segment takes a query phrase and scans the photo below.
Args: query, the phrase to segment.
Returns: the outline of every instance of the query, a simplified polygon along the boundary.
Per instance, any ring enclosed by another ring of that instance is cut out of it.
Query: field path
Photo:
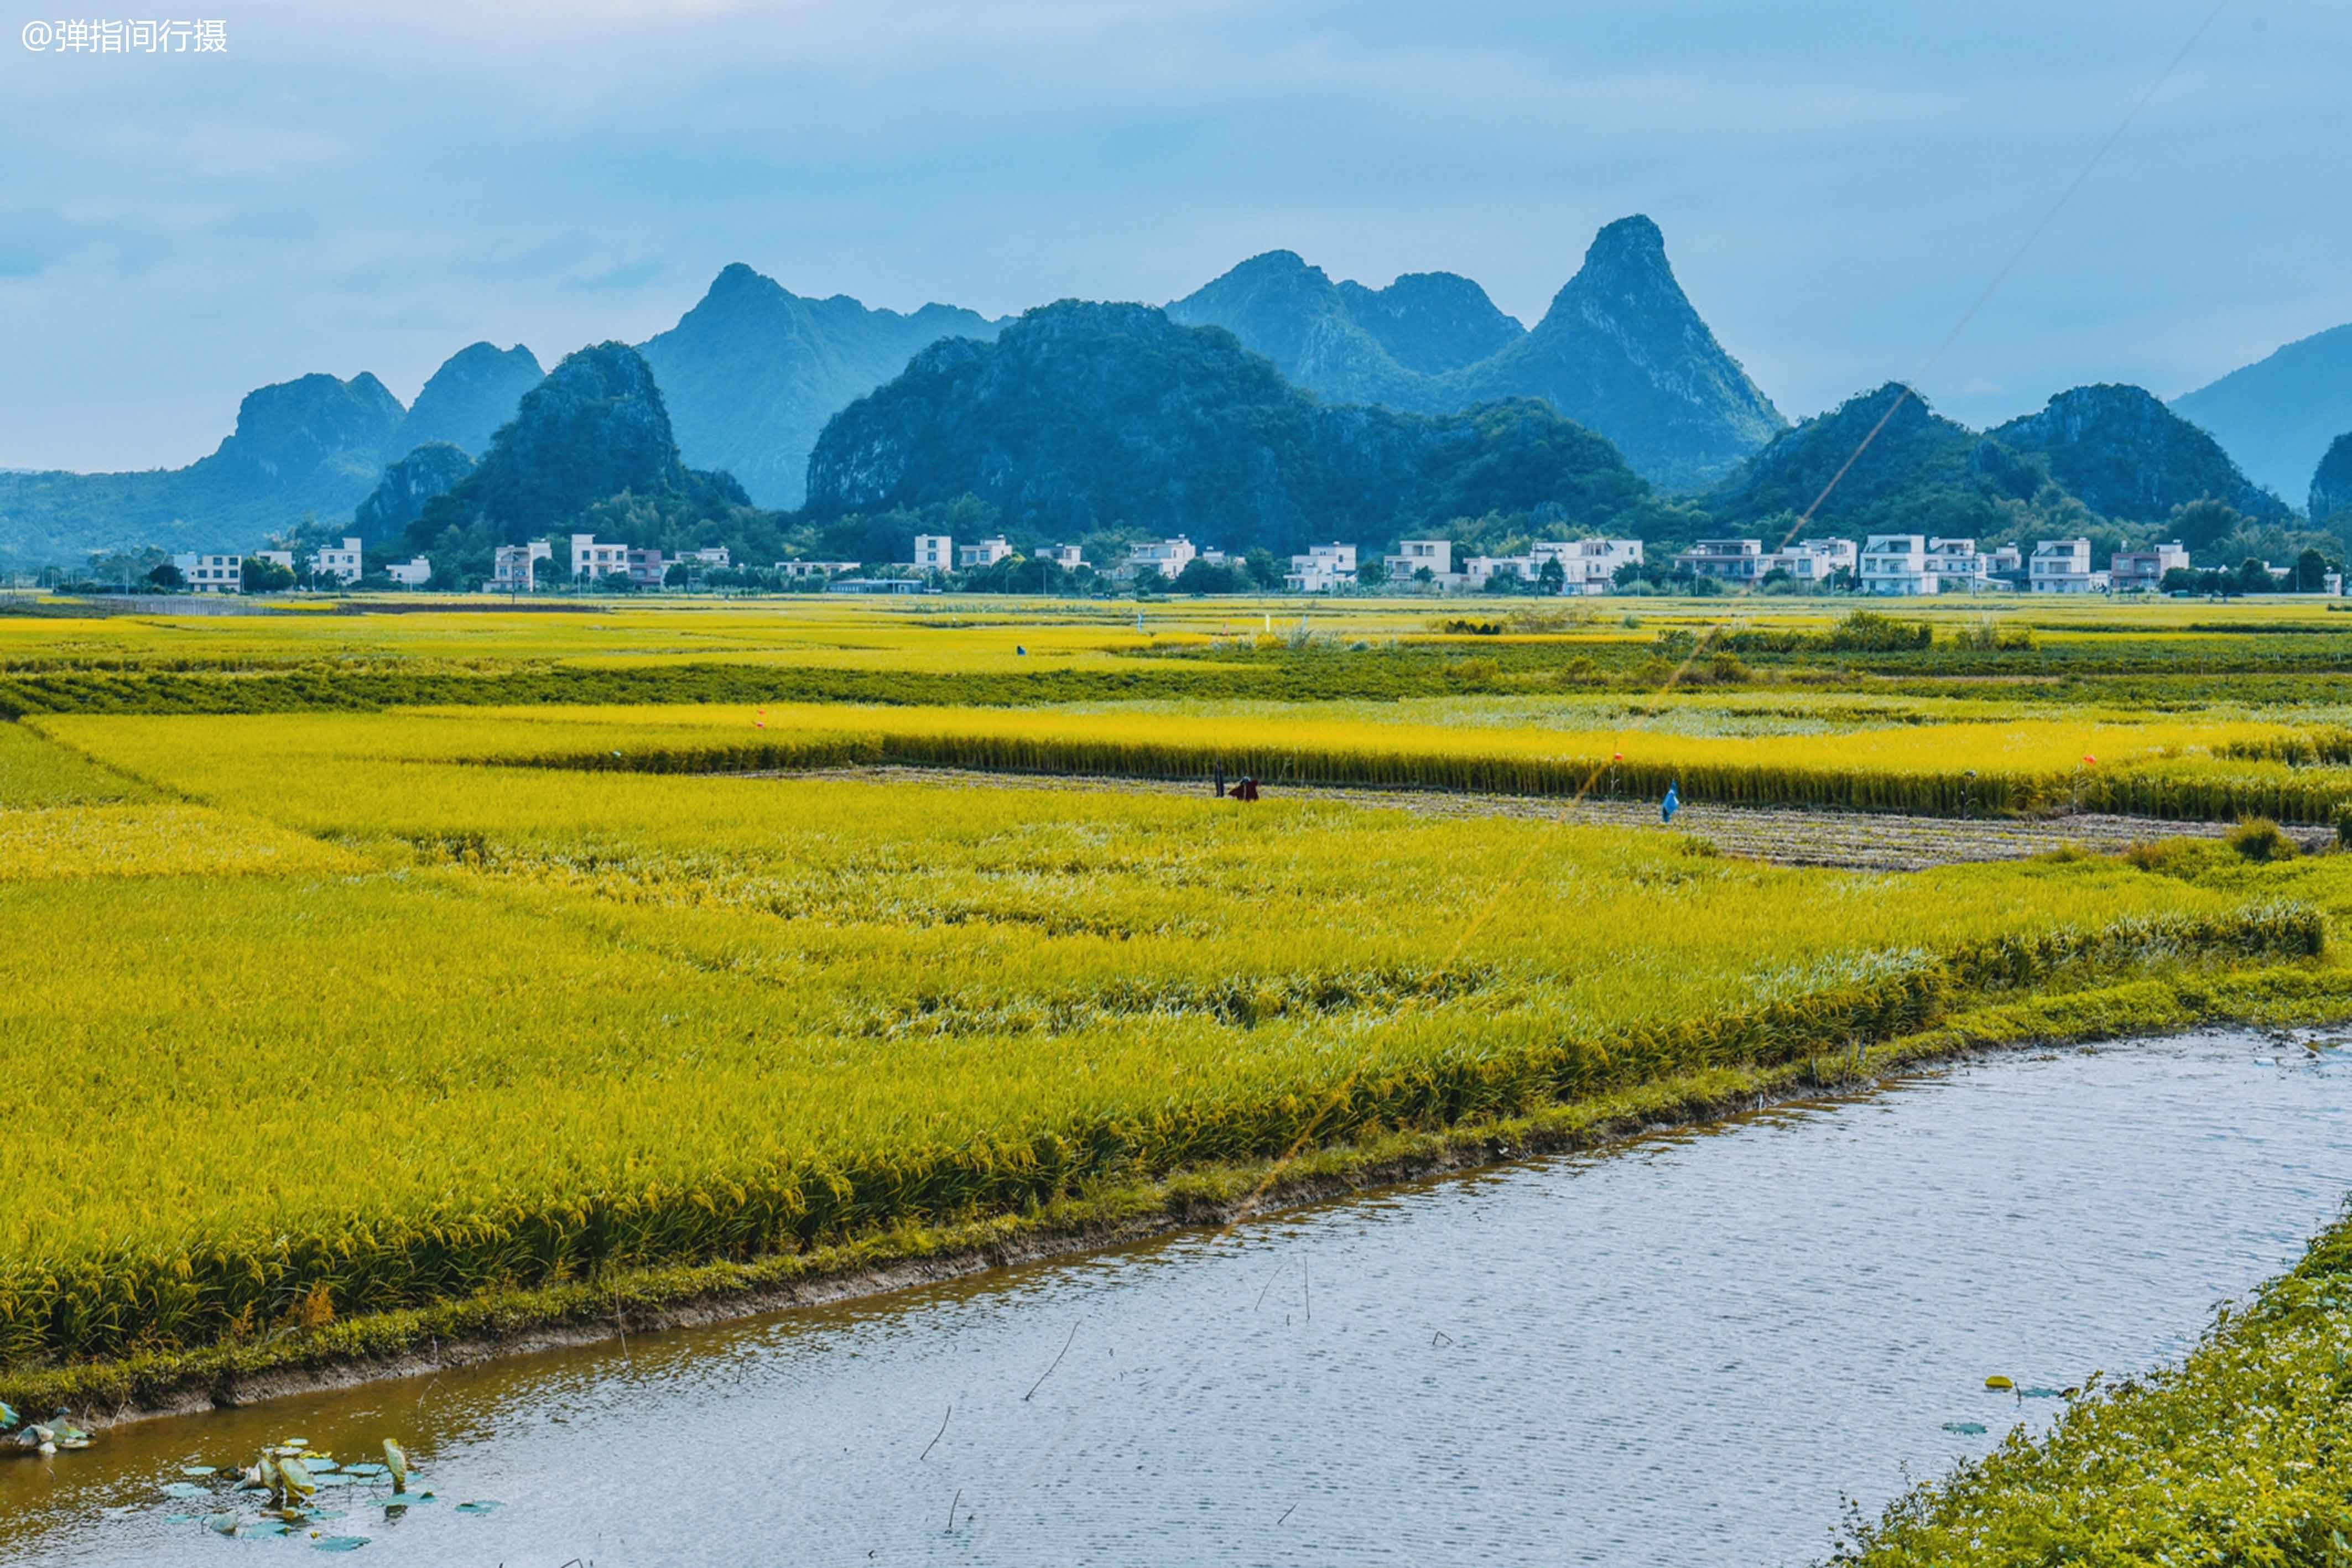
[[[1547,798],[1418,790],[1285,785],[1263,788],[1267,799],[1307,799],[1451,817],[1494,817],[1560,821],[1701,836],[1724,852],[1784,863],[1885,871],[1918,870],[1940,864],[2023,859],[2072,845],[2110,852],[2133,843],[2169,837],[2220,837],[2231,825],[2084,813],[2046,820],[1969,820],[1803,809],[1746,808],[1701,803],[1685,806],[1669,830],[1659,823],[1655,803],[1594,800],[1575,803]],[[747,777],[823,779],[1065,792],[1097,791],[1199,797],[1210,792],[1207,784],[1091,776],[1043,775],[924,767],[863,767],[751,774]],[[2320,847],[2331,835],[2297,834],[2306,850]]]

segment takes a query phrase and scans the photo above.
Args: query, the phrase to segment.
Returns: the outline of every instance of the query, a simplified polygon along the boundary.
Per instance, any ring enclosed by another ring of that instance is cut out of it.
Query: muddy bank
[[[1502,818],[1686,834],[1704,838],[1723,853],[1783,863],[1878,871],[1918,870],[1943,864],[2024,859],[2073,846],[2110,852],[2134,843],[2177,837],[2220,838],[2233,825],[2086,813],[2047,819],[1958,819],[1802,809],[1747,808],[1702,803],[1685,806],[1670,827],[1661,823],[1655,803],[1597,799],[1571,801],[1550,798],[1302,785],[1261,785],[1266,800],[1307,800],[1454,818]],[[1210,785],[1094,776],[1043,775],[952,768],[881,766],[747,774],[743,777],[933,783],[958,787],[1200,796],[1211,793]],[[2326,847],[2333,836],[2306,831],[2295,836],[2307,851]]]

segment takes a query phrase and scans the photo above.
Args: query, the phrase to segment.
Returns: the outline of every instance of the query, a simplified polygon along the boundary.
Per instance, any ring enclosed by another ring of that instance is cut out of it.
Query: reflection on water
[[[2179,1354],[2220,1301],[2280,1269],[2336,1211],[2352,1175],[2352,1064],[2240,1035],[1971,1065],[1857,1103],[1768,1113],[1712,1132],[1656,1138],[1611,1158],[1549,1160],[834,1310],[808,1312],[110,1431],[90,1453],[0,1464],[0,1559],[49,1563],[245,1563],[303,1546],[223,1540],[166,1519],[157,1489],[185,1463],[246,1462],[263,1440],[294,1431],[347,1458],[394,1434],[428,1466],[442,1498],[500,1500],[487,1517],[425,1508],[394,1524],[359,1505],[331,1529],[372,1538],[359,1562],[530,1565],[709,1563],[1766,1564],[1819,1559],[1846,1494],[1871,1505],[2059,1407],[1981,1388],[1995,1372],[2032,1388],[2143,1370]]]

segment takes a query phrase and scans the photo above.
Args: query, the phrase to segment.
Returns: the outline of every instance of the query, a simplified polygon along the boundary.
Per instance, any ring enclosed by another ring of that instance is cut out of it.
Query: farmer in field
[[[1671,782],[1663,800],[1661,809],[1663,823],[1671,824],[1680,808],[1678,789],[1678,781]]]

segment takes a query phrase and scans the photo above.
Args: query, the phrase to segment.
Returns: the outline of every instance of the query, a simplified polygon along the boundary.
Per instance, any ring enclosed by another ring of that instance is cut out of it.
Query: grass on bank
[[[1989,1456],[1897,1499],[1877,1521],[1855,1520],[1833,1562],[1870,1568],[2021,1568],[2030,1564],[2274,1564],[2281,1568],[2339,1568],[2352,1561],[2352,1490],[2345,1471],[2352,1448],[2352,1217],[2318,1237],[2294,1270],[2264,1285],[2241,1310],[2225,1310],[2186,1361],[2139,1381],[2090,1390],[2039,1440],[2018,1428]]]

